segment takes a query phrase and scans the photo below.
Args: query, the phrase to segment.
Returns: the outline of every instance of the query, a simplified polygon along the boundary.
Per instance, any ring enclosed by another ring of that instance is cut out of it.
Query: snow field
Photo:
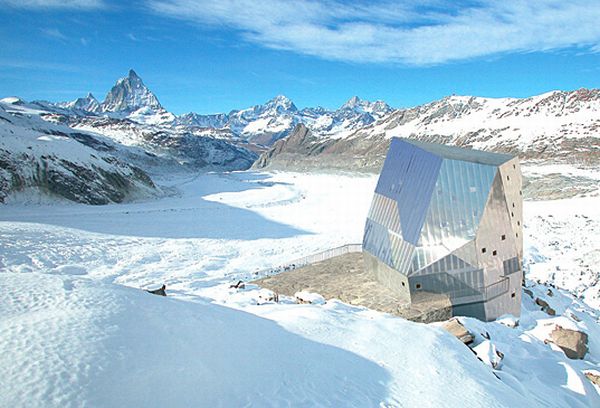
[[[0,303],[0,406],[283,406],[519,406],[598,406],[600,393],[581,373],[598,368],[600,356],[598,312],[580,299],[557,289],[550,298],[544,285],[533,286],[534,295],[544,298],[557,312],[556,318],[547,315],[525,294],[520,324],[515,328],[464,318],[463,322],[475,335],[481,357],[494,348],[505,354],[498,371],[483,363],[466,347],[436,325],[418,324],[333,300],[321,305],[296,305],[291,298],[282,298],[279,303],[258,301],[259,288],[249,284],[242,291],[228,287],[239,280],[248,281],[269,268],[324,249],[361,241],[364,223],[377,177],[335,174],[261,173],[207,174],[169,182],[181,190],[181,195],[151,201],[98,207],[59,203],[51,205],[6,205],[0,209],[0,287],[4,294]],[[525,203],[526,221],[546,211],[568,227],[561,231],[559,246],[593,245],[594,240],[580,240],[578,219],[581,214],[594,219],[598,206],[579,198],[557,202]],[[559,262],[584,255],[569,249],[565,258],[557,257],[547,243],[552,228],[527,221],[525,246],[530,270],[549,259]],[[590,335],[590,351],[584,360],[569,360],[561,351],[543,341],[555,324],[582,330]],[[166,282],[168,298],[150,295],[138,289],[154,288]]]

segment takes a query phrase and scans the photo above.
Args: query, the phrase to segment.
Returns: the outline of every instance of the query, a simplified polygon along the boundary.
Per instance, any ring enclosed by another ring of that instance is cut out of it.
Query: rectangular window
[[[506,240],[506,235],[502,235],[501,238],[501,240]]]
[[[497,250],[493,250],[492,255],[495,256],[497,255]]]
[[[486,253],[486,248],[482,248],[481,251],[482,253]]]

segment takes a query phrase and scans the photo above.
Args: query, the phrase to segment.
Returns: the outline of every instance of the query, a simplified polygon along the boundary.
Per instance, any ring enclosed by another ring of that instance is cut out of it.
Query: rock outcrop
[[[564,328],[558,325],[557,325],[553,331],[551,332],[549,341],[561,348],[567,357],[571,359],[583,359],[588,351],[588,335],[583,332]]]
[[[441,325],[442,328],[447,331],[458,339],[465,344],[471,344],[474,340],[474,336],[462,325],[458,319],[452,318]]]

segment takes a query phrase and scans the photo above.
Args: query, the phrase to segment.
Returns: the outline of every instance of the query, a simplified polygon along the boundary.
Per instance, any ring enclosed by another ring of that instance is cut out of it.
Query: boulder
[[[544,300],[540,298],[536,298],[535,303],[543,309],[541,310],[552,316],[555,316],[556,314],[555,310],[549,306],[549,304]]]
[[[326,302],[323,296],[318,294],[305,291],[301,291],[294,294],[297,304],[325,304]]]
[[[584,374],[592,383],[600,387],[600,375],[598,372],[586,371]]]
[[[587,344],[588,342],[588,335],[583,332],[575,330],[567,329],[557,325],[550,335],[550,341],[562,349],[566,356],[571,359],[583,359],[588,350]]]
[[[447,321],[443,323],[441,327],[456,337],[465,344],[469,344],[474,341],[474,337],[458,320],[454,318]]]
[[[159,289],[151,290],[147,290],[148,293],[161,296],[166,296],[166,286],[164,283]]]
[[[266,303],[274,302],[277,303],[279,302],[279,295],[276,293],[267,289],[262,289],[258,292],[258,296],[257,303],[259,305]]]

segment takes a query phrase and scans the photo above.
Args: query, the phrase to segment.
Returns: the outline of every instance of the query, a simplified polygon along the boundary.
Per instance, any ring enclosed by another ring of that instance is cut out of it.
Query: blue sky
[[[117,78],[125,76],[130,68],[135,69],[167,109],[176,113],[192,111],[203,113],[224,112],[261,103],[280,93],[289,96],[299,107],[319,105],[334,109],[355,94],[369,100],[382,99],[396,107],[414,106],[452,94],[498,97],[507,96],[524,97],[557,89],[600,88],[600,2],[585,0],[494,1],[490,0],[466,1],[418,0],[414,1],[268,0],[131,0],[0,0],[0,96],[17,95],[26,99],[71,100],[90,91],[101,101]]]

